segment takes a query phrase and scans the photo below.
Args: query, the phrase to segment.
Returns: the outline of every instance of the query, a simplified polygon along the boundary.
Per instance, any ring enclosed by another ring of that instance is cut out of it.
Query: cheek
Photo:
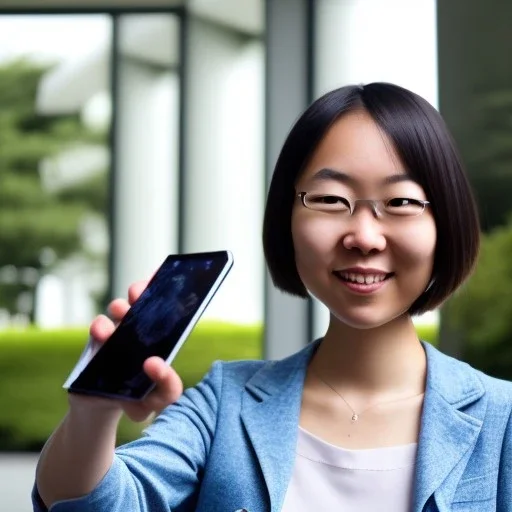
[[[428,265],[429,270],[433,264],[437,239],[437,235],[434,220],[429,220],[419,225],[401,230],[394,239],[396,249],[402,256],[404,263],[413,266],[427,270]]]
[[[297,263],[298,267],[302,261],[325,261],[336,247],[339,241],[339,231],[330,222],[320,221],[309,216],[304,216],[297,213],[292,216],[292,236]]]

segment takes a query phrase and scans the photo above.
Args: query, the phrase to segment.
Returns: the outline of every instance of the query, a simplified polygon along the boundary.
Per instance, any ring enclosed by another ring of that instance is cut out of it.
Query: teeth
[[[381,282],[385,279],[386,275],[382,274],[377,275],[373,275],[349,273],[341,273],[342,278],[348,281],[354,282],[360,284],[364,284],[368,285]]]

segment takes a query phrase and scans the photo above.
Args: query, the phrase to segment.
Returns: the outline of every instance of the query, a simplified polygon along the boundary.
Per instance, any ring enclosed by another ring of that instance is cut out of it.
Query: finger
[[[127,312],[130,308],[130,304],[124,299],[115,299],[110,302],[107,309],[109,317],[116,323],[117,323],[125,316]]]
[[[137,422],[142,422],[147,420],[154,411],[144,402],[128,402],[123,403],[122,406],[125,413],[132,421]]]
[[[155,410],[163,408],[179,399],[183,391],[183,385],[181,379],[174,369],[170,368],[160,357],[150,357],[144,363],[143,368],[146,373],[156,385],[155,389],[148,396],[146,400],[155,406]]]
[[[147,359],[144,365],[145,372],[155,381],[156,386],[142,402],[124,402],[123,408],[128,417],[132,420],[138,422],[145,421],[154,413],[160,413],[164,408],[173,403],[181,396],[183,388],[182,382],[178,374],[161,359],[157,357]]]
[[[103,315],[98,315],[91,324],[89,331],[92,338],[97,341],[103,342],[111,335],[115,328],[114,324],[107,316]]]
[[[128,292],[128,300],[129,304],[133,305],[133,304],[139,297],[146,287],[148,283],[148,280],[142,280],[134,283],[129,287]]]

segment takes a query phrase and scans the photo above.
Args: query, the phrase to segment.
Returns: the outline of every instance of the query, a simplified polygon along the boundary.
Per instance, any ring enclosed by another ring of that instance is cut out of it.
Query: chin
[[[332,318],[352,329],[365,330],[377,329],[388,324],[410,321],[409,309],[420,294],[413,291],[406,296],[398,290],[394,289],[384,291],[378,295],[358,296],[347,295],[346,293],[332,293],[332,290],[320,289],[313,290],[308,287],[308,293],[327,307]]]
[[[409,321],[408,309],[393,312],[375,311],[376,308],[369,308],[365,311],[351,311],[353,312],[330,310],[331,315],[344,325],[353,329],[366,330],[376,329],[392,323],[405,320]]]

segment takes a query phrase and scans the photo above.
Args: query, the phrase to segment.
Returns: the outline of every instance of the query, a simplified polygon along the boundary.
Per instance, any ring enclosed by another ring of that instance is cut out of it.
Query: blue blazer
[[[298,353],[281,361],[248,361],[214,364],[210,372],[199,385],[186,391],[179,401],[165,410],[146,431],[142,438],[118,449],[113,465],[105,477],[91,494],[76,500],[63,501],[53,506],[51,511],[124,512],[196,511],[201,512],[278,512],[281,508],[293,470],[302,391],[307,365],[318,343],[313,343]],[[427,383],[418,449],[413,512],[446,512],[450,511],[479,512],[512,512],[512,384],[487,376],[465,364],[444,355],[428,344],[424,344],[428,365]],[[43,511],[34,494],[34,510]]]

